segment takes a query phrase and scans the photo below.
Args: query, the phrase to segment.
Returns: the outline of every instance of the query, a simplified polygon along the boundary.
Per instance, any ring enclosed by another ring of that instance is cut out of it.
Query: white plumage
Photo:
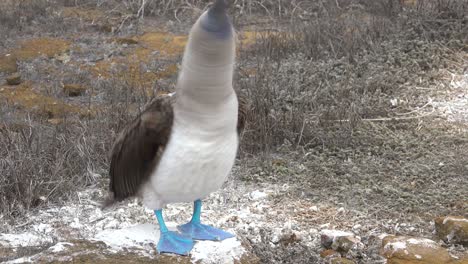
[[[233,165],[238,147],[237,119],[238,111],[238,101],[232,86],[232,75],[234,64],[234,37],[220,39],[213,36],[201,29],[200,21],[204,19],[205,13],[200,18],[192,29],[189,41],[185,52],[180,75],[178,81],[174,111],[174,121],[170,138],[159,163],[149,180],[142,189],[141,196],[146,207],[153,209],[159,209],[168,203],[177,202],[188,202],[204,198],[212,192],[220,188],[227,177]],[[220,54],[219,49],[226,50]],[[216,49],[216,53],[211,52]]]

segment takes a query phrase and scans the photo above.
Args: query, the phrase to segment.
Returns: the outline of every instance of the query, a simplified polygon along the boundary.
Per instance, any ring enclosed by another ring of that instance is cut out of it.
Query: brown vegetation
[[[393,217],[403,212],[423,217],[449,211],[466,212],[466,202],[456,200],[468,195],[457,187],[468,172],[466,153],[466,124],[448,124],[430,112],[429,98],[443,94],[437,83],[463,71],[467,61],[467,3],[460,0],[395,1],[352,0],[308,1],[270,0],[254,1],[240,0],[232,9],[239,32],[239,56],[235,79],[236,89],[248,94],[253,107],[242,140],[240,157],[245,163],[240,180],[256,182],[297,182],[298,193],[306,196],[313,191],[335,194],[333,198],[319,197],[331,203],[339,203],[369,210],[373,217],[381,217],[379,206],[385,203]],[[114,1],[70,0],[64,1],[24,0],[0,2],[0,42],[0,81],[18,70],[24,82],[17,87],[0,86],[0,214],[4,219],[17,220],[28,210],[70,198],[76,189],[92,185],[106,185],[108,152],[115,135],[152,97],[172,90],[186,38],[186,29],[195,17],[210,1],[160,0]],[[68,97],[63,85],[70,83],[87,90]],[[448,193],[424,197],[436,191],[440,184],[449,188]],[[174,32],[158,31],[162,18]],[[262,258],[269,259],[264,247],[258,246],[255,252]],[[270,159],[271,155],[280,155],[279,159]],[[463,204],[460,209],[450,204]]]

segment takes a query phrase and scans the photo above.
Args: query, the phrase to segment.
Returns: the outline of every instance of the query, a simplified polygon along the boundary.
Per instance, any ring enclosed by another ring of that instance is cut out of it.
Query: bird
[[[138,197],[146,208],[153,210],[159,225],[160,237],[156,248],[159,253],[172,253],[180,255],[188,255],[197,240],[205,240],[220,241],[235,236],[231,233],[201,223],[201,214],[202,200],[211,193],[218,190],[226,180],[235,162],[241,134],[245,126],[248,110],[246,97],[240,96],[233,87],[233,77],[236,55],[236,33],[228,13],[229,3],[225,0],[215,0],[209,8],[201,14],[191,28],[182,59],[181,66],[173,94],[158,96],[147,105],[144,110],[125,126],[115,139],[110,155],[109,178],[109,197],[104,203],[104,208],[131,197]],[[170,231],[165,224],[162,211],[167,204],[193,201],[193,215],[190,221],[177,227],[177,231]]]

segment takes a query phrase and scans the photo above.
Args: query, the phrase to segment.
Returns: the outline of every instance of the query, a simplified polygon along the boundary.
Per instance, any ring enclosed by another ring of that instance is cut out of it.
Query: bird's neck
[[[175,123],[180,124],[183,129],[190,130],[190,135],[197,135],[205,137],[215,137],[221,135],[225,135],[235,132],[237,121],[237,114],[238,104],[237,97],[232,85],[233,78],[234,58],[229,55],[229,50],[219,59],[216,54],[216,59],[207,59],[203,53],[195,47],[191,47],[190,42],[183,60],[181,72],[178,80],[176,101],[174,105]]]
[[[223,103],[223,101],[229,99],[228,97],[234,95],[233,82],[234,60],[224,63],[216,65],[211,65],[208,63],[201,63],[201,59],[197,58],[197,55],[192,52],[185,57],[183,62],[181,71],[176,88],[177,92],[181,98],[187,98],[207,106]]]
[[[206,18],[207,12],[195,23],[190,33],[188,42],[185,50],[181,69],[176,88],[178,96],[178,102],[175,107],[190,109],[190,111],[200,111],[201,114],[207,114],[231,99],[235,94],[232,84],[235,59],[235,50],[234,31],[230,32],[228,37],[221,35],[218,37],[209,32],[202,26]]]
[[[185,49],[182,65],[176,87],[176,102],[174,106],[174,118],[175,126],[186,131],[191,135],[214,136],[224,136],[234,134],[236,130],[238,105],[237,98],[232,85],[235,57],[235,32],[225,13],[224,1],[217,1],[215,8],[205,13],[199,18],[190,31],[189,40]]]

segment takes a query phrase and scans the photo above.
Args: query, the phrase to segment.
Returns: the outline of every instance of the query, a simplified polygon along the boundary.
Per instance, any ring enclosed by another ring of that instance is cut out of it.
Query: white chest
[[[237,110],[232,107],[226,107],[224,112],[217,113],[219,118],[211,117],[214,129],[201,129],[198,123],[189,124],[175,121],[169,142],[156,169],[151,176],[149,183],[143,190],[143,202],[149,207],[155,209],[174,202],[191,202],[197,199],[201,199],[220,188],[228,176],[234,163],[238,147],[238,137],[236,129],[237,117]],[[232,106],[237,107],[237,99]],[[205,124],[210,123],[205,120]]]
[[[158,168],[152,177],[152,186],[158,196],[164,203],[177,202],[189,202],[194,200],[203,198],[210,193],[219,189],[229,174],[234,162],[237,150],[238,139],[235,133],[212,140],[207,142],[200,139],[194,138],[174,130],[173,138],[167,148],[159,164]]]

